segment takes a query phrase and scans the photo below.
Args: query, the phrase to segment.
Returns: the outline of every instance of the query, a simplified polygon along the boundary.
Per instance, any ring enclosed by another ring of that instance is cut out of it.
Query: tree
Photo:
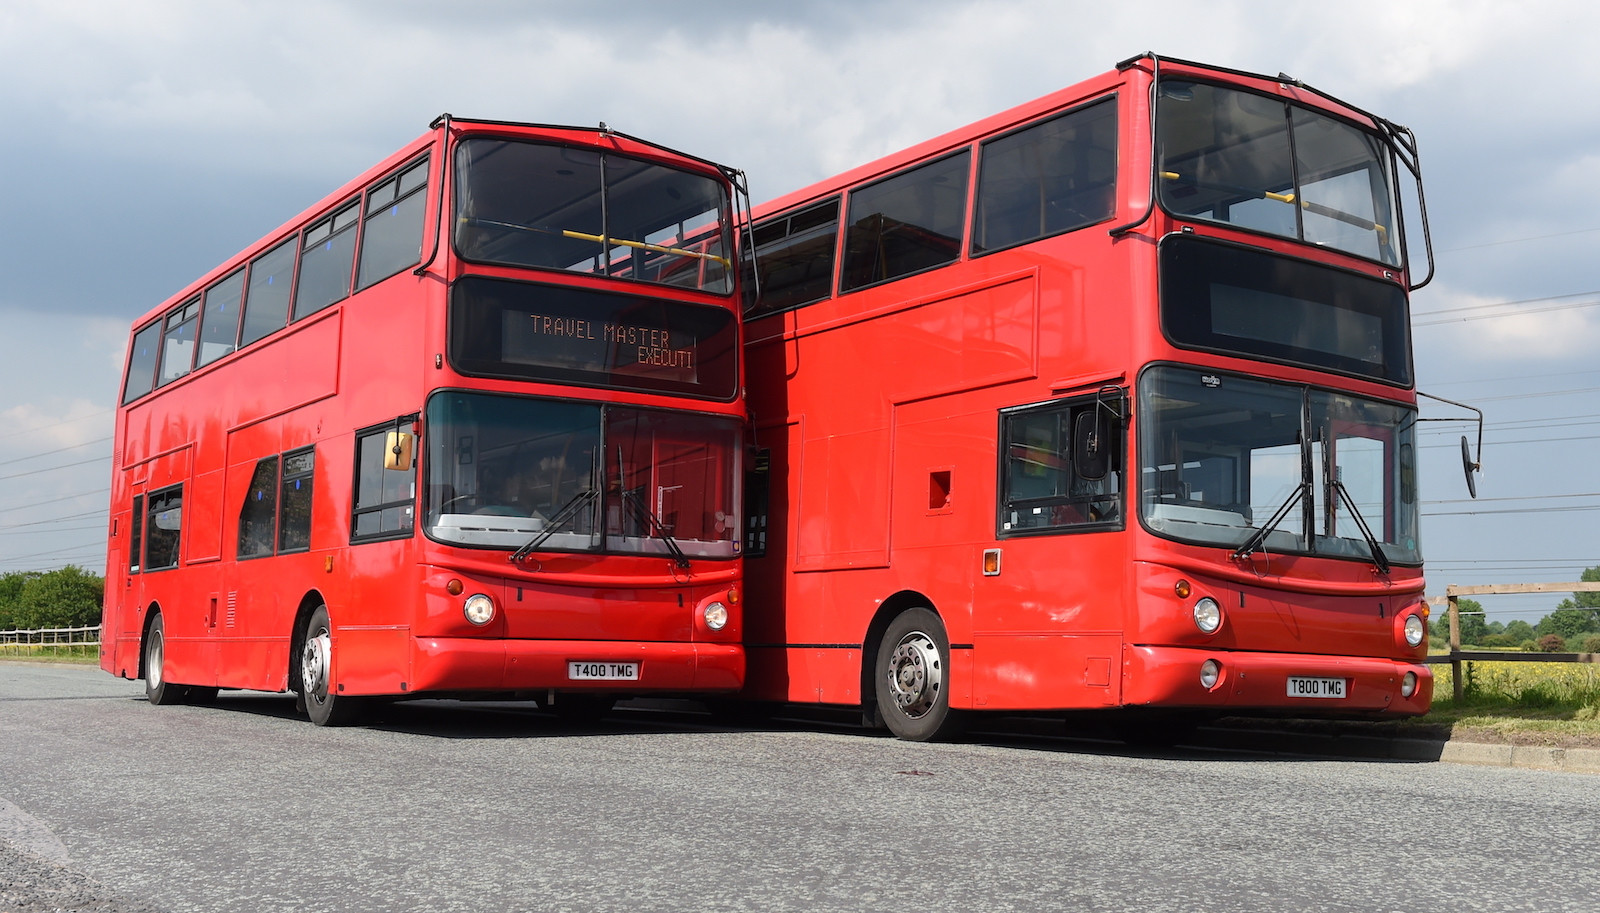
[[[1505,628],[1504,635],[1512,639],[1512,643],[1520,643],[1534,640],[1536,633],[1534,627],[1526,621],[1519,619],[1508,623]]]
[[[1595,592],[1584,592],[1574,593],[1575,601],[1577,606],[1600,611],[1600,591]],[[1579,579],[1584,582],[1600,582],[1600,566],[1587,568]]]
[[[99,623],[102,609],[104,584],[103,578],[72,565],[48,572],[27,574],[15,599],[12,611],[12,626],[22,629],[85,626]]]
[[[1485,614],[1480,602],[1467,598],[1458,598],[1457,602],[1459,618],[1460,643],[1465,644],[1481,645],[1484,637],[1491,632],[1485,620]],[[1433,620],[1433,635],[1447,641],[1449,633],[1449,611],[1445,610],[1438,613]]]
[[[11,572],[0,576],[0,630],[8,630],[20,627],[16,622],[17,604],[28,581],[39,576],[39,572]]]
[[[1600,632],[1600,613],[1595,609],[1579,606],[1573,599],[1563,600],[1556,610],[1540,620],[1535,630],[1540,635],[1555,634],[1566,640],[1581,639],[1582,635],[1589,633]],[[1579,595],[1598,595],[1596,594],[1575,594]]]

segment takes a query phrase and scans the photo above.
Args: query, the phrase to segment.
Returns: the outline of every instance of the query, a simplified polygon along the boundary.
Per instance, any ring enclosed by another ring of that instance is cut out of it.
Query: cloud
[[[1474,364],[1547,363],[1578,359],[1590,360],[1600,348],[1600,294],[1506,303],[1506,299],[1463,291],[1443,285],[1430,289],[1427,308],[1416,310],[1414,317],[1419,349],[1425,344],[1430,351],[1449,353],[1450,360]]]

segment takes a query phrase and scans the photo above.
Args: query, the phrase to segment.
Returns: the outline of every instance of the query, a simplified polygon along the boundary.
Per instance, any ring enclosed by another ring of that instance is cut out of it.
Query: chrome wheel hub
[[[916,719],[926,715],[935,705],[942,687],[942,667],[937,646],[926,633],[914,631],[902,638],[890,658],[886,675],[889,692],[897,705],[909,718]]]
[[[331,651],[331,640],[328,632],[324,630],[306,639],[302,652],[301,667],[303,694],[321,697],[326,694],[329,669],[329,659]]]

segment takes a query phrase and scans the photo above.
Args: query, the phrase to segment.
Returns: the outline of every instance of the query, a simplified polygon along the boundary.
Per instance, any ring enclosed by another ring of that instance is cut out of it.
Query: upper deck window
[[[200,336],[200,348],[198,353],[196,367],[204,366],[234,351],[238,332],[239,310],[244,284],[244,269],[239,269],[207,290],[205,294]]]
[[[164,385],[189,373],[194,356],[195,338],[199,312],[199,298],[195,298],[168,315],[163,340],[161,363],[157,385]]]
[[[286,326],[299,236],[292,236],[251,262],[239,343],[240,347],[246,346]]]
[[[358,288],[364,288],[420,262],[429,161],[424,159],[379,184],[368,193],[358,273]]]
[[[1109,218],[1113,214],[1117,153],[1116,101],[1108,99],[1027,127],[985,143],[982,148],[971,251],[975,254],[1012,246],[1078,228]]]
[[[467,260],[506,266],[564,270],[727,294],[732,290],[729,200],[723,183],[717,179],[620,155],[570,147],[488,138],[471,138],[459,143],[455,160],[456,204],[455,248]]]
[[[1340,250],[1396,266],[1400,265],[1400,241],[1395,223],[1396,199],[1386,147],[1380,138],[1344,121],[1272,97],[1185,80],[1162,81],[1157,114],[1157,146],[1162,204],[1175,215],[1226,223]]]
[[[154,385],[154,374],[160,350],[159,346],[164,325],[160,320],[136,332],[132,341],[122,402],[126,404],[150,392]]]
[[[965,150],[958,154],[911,169],[850,193],[846,242],[839,291],[846,292],[952,262],[958,258],[964,225],[971,152]]]
[[[747,281],[747,292],[759,291],[759,298],[746,309],[746,317],[754,317],[811,303],[827,298],[831,290],[838,230],[839,199],[835,197],[821,204],[764,221],[754,229],[755,267],[759,274],[759,285]]]
[[[300,273],[295,294],[293,319],[298,319],[325,308],[347,296],[350,290],[352,267],[354,260],[358,203],[353,202],[306,229],[301,250]]]

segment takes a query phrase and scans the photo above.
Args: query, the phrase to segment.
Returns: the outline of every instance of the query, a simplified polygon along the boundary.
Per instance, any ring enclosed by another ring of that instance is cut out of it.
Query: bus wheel
[[[954,736],[960,730],[961,714],[949,708],[949,648],[947,634],[937,614],[926,608],[913,608],[902,613],[891,622],[879,646],[875,666],[876,698],[880,716],[898,738],[915,741],[930,741]]]
[[[182,703],[186,693],[186,687],[167,680],[164,669],[164,621],[158,613],[151,623],[144,641],[144,657],[146,694],[148,702],[153,705],[172,705]]]
[[[326,606],[322,604],[315,609],[306,627],[300,659],[301,696],[311,721],[318,726],[336,726],[349,724],[356,719],[361,708],[359,698],[338,695],[331,681],[332,657],[331,627]]]

